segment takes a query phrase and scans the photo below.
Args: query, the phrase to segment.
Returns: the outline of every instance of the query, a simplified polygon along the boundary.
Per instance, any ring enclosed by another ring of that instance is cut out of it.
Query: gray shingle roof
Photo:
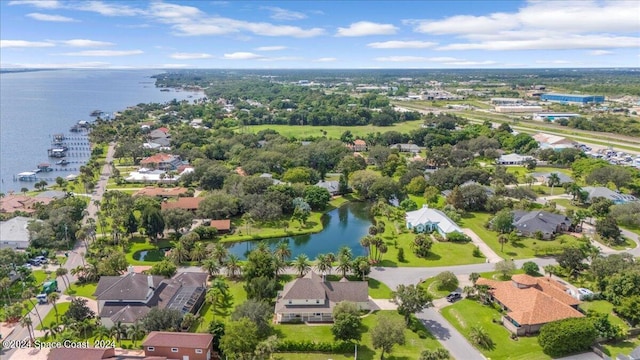
[[[144,301],[151,296],[154,290],[149,287],[157,288],[163,279],[162,276],[145,275],[134,273],[130,273],[122,277],[101,277],[94,294],[98,300],[131,300]],[[102,283],[111,285],[110,286],[100,285]],[[108,278],[116,278],[115,281]]]
[[[513,211],[514,216],[514,220],[513,224],[516,228],[518,230],[525,234],[540,231],[544,233],[554,233],[559,225],[563,223],[570,227],[571,221],[564,215],[556,214],[544,211],[517,211]]]

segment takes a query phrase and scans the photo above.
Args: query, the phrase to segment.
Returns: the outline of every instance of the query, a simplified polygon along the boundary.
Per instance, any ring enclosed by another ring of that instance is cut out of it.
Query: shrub
[[[449,271],[445,271],[440,273],[441,274],[436,275],[436,280],[438,283],[438,290],[447,290],[452,291],[456,289],[459,283],[458,279],[455,274]]]
[[[465,234],[456,231],[452,231],[454,232],[448,233],[446,237],[448,241],[462,243],[466,243],[471,241],[471,238]]]
[[[570,318],[546,324],[540,330],[538,341],[546,354],[554,357],[558,357],[577,352],[587,350],[596,339],[597,332],[591,319],[587,318]]]
[[[536,263],[531,261],[526,261],[522,266],[522,268],[526,274],[531,276],[535,276],[539,275],[539,271],[540,271],[539,267]]]
[[[331,342],[316,342],[309,340],[284,340],[279,342],[277,349],[278,352],[303,352],[301,353],[310,352],[335,353],[347,353],[353,351],[353,343],[341,341]]]
[[[397,258],[398,262],[404,262],[406,261],[404,253],[404,250],[401,246],[398,250]]]
[[[478,258],[483,256],[483,255],[479,247],[480,246],[476,246],[473,250],[473,251],[472,255],[475,257],[479,257]]]

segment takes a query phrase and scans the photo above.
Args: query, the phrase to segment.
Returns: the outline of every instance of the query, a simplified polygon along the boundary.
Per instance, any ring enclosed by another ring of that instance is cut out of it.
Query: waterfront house
[[[183,272],[168,280],[161,276],[139,274],[132,271],[123,276],[101,276],[94,294],[98,302],[98,313],[102,324],[109,328],[119,322],[126,325],[134,324],[147,314],[154,307],[180,310],[183,315],[187,313],[197,313],[204,300],[207,284],[207,274],[202,272]]]
[[[9,213],[20,212],[30,214],[36,211],[37,204],[46,205],[55,200],[53,197],[34,197],[23,195],[10,194],[0,199],[0,213]]]
[[[343,301],[353,302],[362,310],[369,310],[368,286],[366,281],[349,281],[345,278],[339,281],[327,281],[326,277],[311,271],[301,278],[296,279],[286,284],[277,297],[275,307],[276,323],[289,322],[333,322],[333,310],[335,305]]]
[[[422,208],[415,211],[410,211],[406,213],[406,223],[407,229],[420,233],[437,231],[439,233],[444,236],[452,232],[463,232],[459,226],[445,214],[442,211],[430,208],[426,204]]]
[[[491,299],[507,312],[502,318],[503,325],[510,331],[519,336],[537,333],[541,327],[547,323],[570,318],[576,318],[585,316],[577,310],[580,301],[566,293],[566,287],[555,280],[545,277],[534,277],[524,274],[513,275],[510,281],[499,281],[481,278],[477,281],[477,285],[486,285],[489,289],[488,294]]]
[[[546,211],[525,211],[518,210],[513,211],[514,219],[512,225],[520,235],[530,237],[536,237],[537,234],[542,234],[542,238],[547,240],[552,239],[557,235],[570,230],[572,226],[572,221],[565,215],[551,213]]]
[[[169,359],[192,360],[205,360],[218,359],[218,355],[213,349],[213,338],[212,334],[200,333],[172,332],[151,331],[142,344],[145,353],[146,359]]]
[[[231,220],[229,219],[224,219],[220,220],[211,220],[210,225],[212,227],[216,229],[218,233],[228,233],[231,229]]]
[[[176,170],[179,166],[183,165],[183,163],[179,156],[170,154],[163,153],[159,153],[152,156],[145,158],[140,161],[140,165],[149,168],[161,170]]]
[[[335,196],[339,194],[340,192],[339,186],[339,182],[337,181],[326,181],[322,180],[317,183],[314,186],[320,187],[325,189],[329,192],[331,196]]]

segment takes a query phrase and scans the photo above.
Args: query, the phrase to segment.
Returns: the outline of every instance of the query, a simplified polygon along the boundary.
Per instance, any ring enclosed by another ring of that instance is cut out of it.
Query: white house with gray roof
[[[510,154],[505,154],[500,156],[497,160],[497,164],[502,165],[522,165],[527,161],[533,159],[533,157],[532,156],[522,155],[514,153]]]
[[[30,236],[27,227],[30,222],[35,220],[30,218],[18,216],[6,221],[0,222],[0,248],[25,249],[29,246],[30,240]]]
[[[275,308],[276,322],[333,322],[333,309],[335,305],[343,301],[353,302],[362,310],[369,310],[368,291],[368,284],[364,281],[348,281],[345,277],[339,281],[326,281],[325,277],[311,271],[301,278],[296,279],[286,284],[283,289],[277,296]]]
[[[461,228],[442,211],[430,208],[426,204],[422,208],[415,211],[410,211],[406,213],[406,225],[408,229],[419,233],[436,231],[445,237],[448,233],[455,232],[463,232]]]
[[[588,194],[587,202],[589,203],[595,198],[600,197],[605,198],[611,200],[615,204],[623,204],[634,201],[638,200],[635,196],[627,194],[623,194],[609,189],[605,187],[585,187],[581,189]]]

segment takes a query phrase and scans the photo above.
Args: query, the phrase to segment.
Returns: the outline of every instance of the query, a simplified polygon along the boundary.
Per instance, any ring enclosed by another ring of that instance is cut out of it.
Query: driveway
[[[465,234],[469,236],[472,240],[473,244],[477,246],[487,259],[491,263],[496,263],[505,260],[500,256],[492,249],[474,232],[470,229],[466,228],[462,229]]]
[[[456,329],[452,327],[446,319],[439,313],[437,309],[430,308],[416,314],[416,316],[424,325],[440,342],[450,353],[453,358],[460,360],[481,360],[486,358],[465,339]]]

